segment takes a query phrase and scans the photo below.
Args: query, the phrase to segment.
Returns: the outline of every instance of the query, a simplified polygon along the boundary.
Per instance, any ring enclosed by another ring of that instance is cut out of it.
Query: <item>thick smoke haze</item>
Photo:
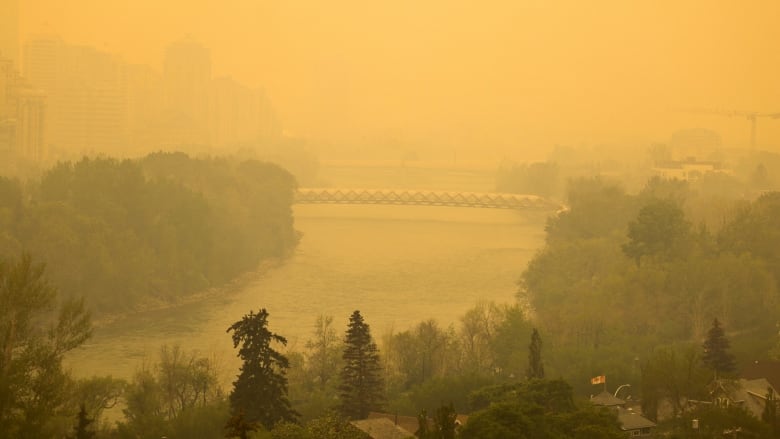
[[[264,87],[279,111],[287,131],[303,136],[348,143],[395,142],[492,149],[545,147],[556,144],[664,141],[676,128],[709,127],[721,133],[727,145],[744,146],[749,137],[749,123],[744,119],[679,112],[680,107],[774,112],[780,99],[779,65],[774,44],[780,37],[773,18],[780,16],[780,4],[770,1],[746,5],[728,2],[646,2],[492,2],[488,6],[459,1],[399,2],[258,2],[254,1],[163,3],[144,0],[127,4],[81,0],[69,2],[30,0],[22,5],[22,33],[47,32],[123,54],[130,61],[159,65],[166,43],[189,34],[211,48],[216,75],[231,75],[248,84]],[[780,124],[769,120],[760,125],[760,144],[775,144],[780,138]]]
[[[57,34],[66,40],[121,54],[126,61],[160,67],[166,45],[188,34],[211,49],[215,76],[229,75],[246,84],[264,88],[274,104],[288,134],[362,148],[391,144],[499,152],[546,150],[555,145],[607,144],[644,146],[654,142],[666,142],[677,129],[708,128],[721,134],[725,147],[746,147],[750,139],[750,123],[745,118],[685,112],[679,109],[737,110],[775,113],[780,111],[780,64],[778,54],[780,3],[770,0],[749,2],[675,1],[634,2],[616,1],[505,1],[479,2],[452,0],[373,2],[355,1],[171,1],[25,0],[20,7],[22,40],[37,33]],[[780,141],[780,119],[763,118],[758,121],[758,147],[772,150]]]

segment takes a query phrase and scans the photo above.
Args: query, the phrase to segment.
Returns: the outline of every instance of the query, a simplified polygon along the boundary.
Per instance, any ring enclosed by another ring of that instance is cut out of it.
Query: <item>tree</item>
[[[314,338],[307,341],[305,347],[309,350],[309,354],[307,358],[308,366],[312,373],[314,379],[318,384],[322,391],[335,375],[337,375],[338,367],[338,354],[339,356],[338,338],[332,325],[333,317],[331,316],[319,315],[315,324]]]
[[[91,430],[89,426],[94,422],[94,419],[90,419],[87,414],[86,405],[82,403],[80,406],[80,410],[77,416],[77,424],[74,428],[74,436],[71,436],[70,439],[90,439],[95,437],[95,433]]]
[[[628,234],[629,242],[623,245],[623,250],[626,255],[634,259],[639,267],[641,257],[655,255],[670,256],[680,250],[690,233],[690,225],[685,219],[684,211],[673,201],[669,200],[652,200],[640,210],[637,218],[628,224]]]
[[[544,379],[544,369],[541,357],[542,341],[537,329],[534,327],[531,337],[531,342],[529,346],[529,351],[527,377],[530,379]]]
[[[720,374],[729,374],[736,371],[736,365],[734,357],[729,351],[730,345],[720,324],[716,317],[703,345],[704,353],[702,360],[705,365],[714,371],[716,380]]]
[[[273,349],[272,342],[286,345],[287,341],[283,336],[270,332],[267,328],[268,311],[262,309],[256,314],[252,311],[229,327],[227,332],[232,332],[233,348],[240,347],[238,355],[243,361],[240,371],[229,398],[231,407],[234,414],[243,410],[249,422],[259,422],[269,430],[279,421],[295,421],[298,415],[292,408],[287,396],[288,386],[286,372],[289,367],[289,361],[285,356]]]
[[[371,336],[369,325],[365,323],[361,313],[356,310],[351,315],[345,338],[345,345],[342,358],[345,364],[340,374],[341,384],[339,388],[341,401],[340,410],[343,415],[352,419],[365,419],[371,411],[379,409],[383,400],[383,389],[384,385],[381,373],[380,359],[377,347]]]
[[[228,438],[232,438],[247,439],[250,432],[254,432],[258,430],[259,426],[258,423],[246,420],[243,409],[238,411],[238,412],[230,417],[225,427],[226,432],[225,437]]]
[[[35,264],[29,255],[24,254],[15,261],[0,260],[0,431],[7,433],[10,437],[41,437],[52,436],[53,432],[46,432],[46,422],[65,406],[70,379],[62,367],[63,356],[83,343],[91,334],[90,314],[84,308],[83,301],[66,300],[56,313],[51,313],[57,294],[56,289],[44,278],[44,264]]]

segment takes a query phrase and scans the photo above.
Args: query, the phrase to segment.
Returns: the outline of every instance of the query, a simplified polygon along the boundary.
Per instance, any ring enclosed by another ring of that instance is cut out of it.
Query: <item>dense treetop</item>
[[[164,300],[223,283],[256,266],[261,259],[286,255],[297,241],[291,210],[296,182],[289,173],[275,165],[253,161],[238,162],[225,159],[194,159],[180,153],[156,153],[137,161],[100,158],[60,163],[45,173],[39,181],[26,184],[0,177],[0,255],[11,256],[25,248],[49,265],[49,276],[66,296],[83,295],[89,305],[100,310],[118,310],[151,297]]]

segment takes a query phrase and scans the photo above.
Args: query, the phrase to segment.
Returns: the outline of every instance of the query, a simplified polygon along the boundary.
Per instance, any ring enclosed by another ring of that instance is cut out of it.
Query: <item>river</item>
[[[259,270],[237,286],[189,303],[155,311],[133,314],[96,328],[94,335],[86,344],[69,355],[67,363],[76,376],[107,375],[129,379],[135,370],[155,362],[161,345],[176,345],[218,358],[225,382],[235,375],[238,364],[226,328],[251,310],[268,309],[270,329],[288,338],[288,349],[302,350],[313,329],[315,320],[319,314],[333,315],[337,328],[345,328],[351,311],[360,310],[376,338],[389,331],[401,331],[425,319],[434,318],[445,326],[456,322],[463,313],[480,301],[513,303],[518,276],[543,242],[545,213],[489,209],[409,206],[299,205],[294,207],[296,227],[304,235],[293,255],[277,265]]]

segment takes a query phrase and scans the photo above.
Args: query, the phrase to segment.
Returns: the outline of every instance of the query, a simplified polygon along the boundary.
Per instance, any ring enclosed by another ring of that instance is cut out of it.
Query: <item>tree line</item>
[[[83,297],[96,312],[117,312],[150,300],[165,301],[223,284],[256,267],[262,259],[283,257],[296,245],[298,237],[294,230],[291,210],[296,184],[290,173],[275,165],[256,161],[237,161],[221,158],[193,159],[182,153],[156,153],[137,160],[120,160],[109,158],[85,158],[76,162],[62,162],[45,172],[39,180],[23,182],[0,177],[0,256],[11,257],[26,250],[47,264],[49,276],[66,297]]]

